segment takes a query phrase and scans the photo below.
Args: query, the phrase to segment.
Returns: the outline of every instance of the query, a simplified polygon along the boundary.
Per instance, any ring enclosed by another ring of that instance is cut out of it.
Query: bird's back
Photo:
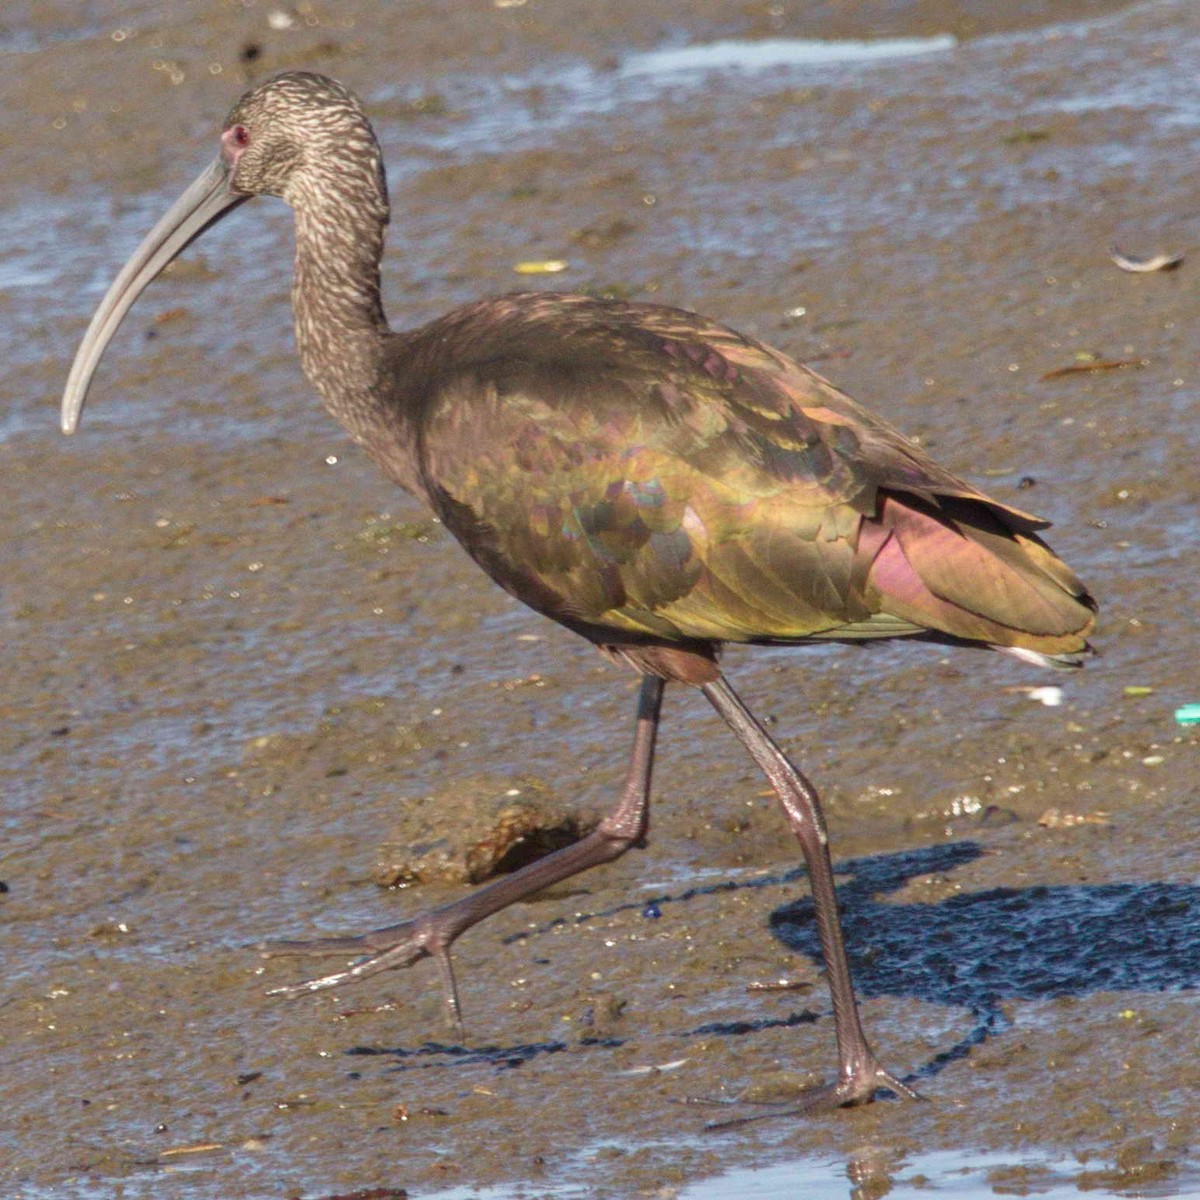
[[[1095,605],[1072,573],[1035,534],[1048,523],[982,495],[821,377],[771,348],[688,312],[664,307],[532,292],[469,305],[397,341],[395,419],[409,428],[418,484],[447,526],[496,581],[530,606],[600,642],[785,642],[923,634],[1069,658],[1085,650]]]

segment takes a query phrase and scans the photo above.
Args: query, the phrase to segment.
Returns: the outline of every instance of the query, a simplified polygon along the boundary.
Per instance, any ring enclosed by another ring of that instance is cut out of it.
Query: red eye
[[[251,139],[248,131],[244,126],[239,124],[233,127],[229,132],[230,138],[234,145],[242,149],[249,145]]]

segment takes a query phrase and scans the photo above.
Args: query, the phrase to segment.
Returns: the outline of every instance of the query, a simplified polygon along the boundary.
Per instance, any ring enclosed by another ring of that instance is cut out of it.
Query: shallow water
[[[862,1200],[872,1196],[937,1196],[959,1200],[1003,1194],[1034,1195],[1041,1200],[1077,1200],[1081,1192],[1077,1162],[1033,1160],[1014,1172],[1010,1161],[1003,1155],[971,1155],[969,1161],[956,1151],[917,1156],[901,1163],[866,1155],[848,1165],[842,1161],[786,1163],[760,1169],[742,1169],[673,1191],[678,1200],[784,1200],[801,1195],[807,1200]],[[455,1189],[433,1194],[428,1200],[522,1200],[540,1193],[510,1188]],[[1171,1196],[1194,1194],[1200,1180],[1173,1182],[1167,1191],[1140,1190],[1135,1194]],[[584,1186],[556,1191],[561,1200],[582,1200],[590,1194]],[[1114,1194],[1101,1187],[1084,1191],[1101,1196]]]
[[[723,40],[703,45],[691,45],[631,55],[621,65],[621,74],[629,76],[647,75],[661,79],[714,72],[752,72],[796,68],[810,72],[816,68],[837,64],[860,64],[951,50],[957,43],[954,37],[946,35],[933,38],[852,40],[764,39],[753,41]]]
[[[297,9],[291,28],[271,28],[267,6],[16,5],[3,21],[0,322],[7,367],[0,434],[5,493],[0,604],[9,667],[3,703],[0,1042],[8,1101],[0,1132],[0,1192],[17,1197],[329,1196],[391,1186],[421,1196],[1046,1195],[1196,1195],[1196,986],[1200,962],[1195,733],[1173,724],[1174,707],[1198,699],[1194,551],[1200,490],[1194,269],[1132,277],[1110,264],[1106,249],[1188,251],[1194,242],[1200,16],[1184,0],[1120,3],[770,5],[533,2],[506,8],[420,0],[396,14],[353,3]],[[297,65],[337,74],[365,96],[385,145],[395,211],[384,274],[393,321],[411,325],[476,296],[528,285],[515,262],[566,259],[546,287],[603,289],[699,308],[808,360],[998,497],[1054,519],[1051,541],[1102,598],[1101,658],[1086,671],[1051,679],[995,657],[908,647],[730,652],[730,675],[825,791],[864,1016],[885,1059],[931,1098],[709,1134],[686,1096],[729,1098],[771,1073],[829,1070],[833,1035],[794,848],[750,768],[693,696],[668,695],[651,846],[565,890],[496,916],[457,947],[469,1036],[446,1041],[433,974],[423,967],[288,1005],[262,995],[305,968],[259,961],[258,939],[368,928],[460,893],[449,885],[381,893],[370,876],[411,801],[438,797],[452,827],[461,792],[532,788],[600,812],[620,781],[633,681],[490,586],[420,509],[375,475],[320,410],[293,360],[288,302],[290,217],[281,204],[247,204],[145,295],[106,355],[78,438],[57,435],[57,395],[89,313],[129,250],[214,152],[218,123],[245,84]],[[1089,355],[1134,366],[1047,379]],[[1064,689],[1061,707],[1043,708],[1026,690],[1049,681]],[[748,991],[784,976],[798,991]]]

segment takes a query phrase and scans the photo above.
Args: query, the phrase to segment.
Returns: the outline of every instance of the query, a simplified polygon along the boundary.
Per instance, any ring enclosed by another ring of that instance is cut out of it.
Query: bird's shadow
[[[964,841],[845,861],[836,870],[849,879],[838,888],[852,973],[859,996],[905,998],[967,1009],[974,1018],[970,1033],[916,1070],[913,1078],[929,1078],[1008,1025],[1002,1007],[1005,1001],[1077,997],[1100,991],[1156,992],[1189,989],[1200,983],[1200,887],[1165,883],[1042,885],[957,894],[932,903],[888,901],[914,877],[946,874],[980,857],[985,850],[975,841]],[[430,1042],[415,1048],[354,1047],[349,1054],[389,1056],[397,1070],[488,1062],[503,1070],[569,1048],[566,1042],[552,1041],[510,1046],[465,1046]],[[705,885],[550,922],[504,940],[527,940],[563,924],[581,924],[635,909],[653,920],[701,895],[784,884],[804,877],[799,867],[782,874]],[[811,898],[805,897],[777,908],[768,919],[773,934],[790,949],[820,962],[821,957]],[[805,1010],[782,1017],[704,1025],[679,1031],[679,1038],[745,1035],[764,1028],[814,1022],[818,1014]],[[625,1039],[587,1036],[573,1045],[617,1046]]]
[[[892,902],[884,898],[917,876],[946,873],[977,858],[984,852],[976,842],[966,841],[849,861],[838,870],[852,878],[838,888],[855,986],[861,997],[900,997],[967,1009],[976,1019],[970,1034],[916,1071],[917,1077],[930,1077],[1008,1024],[1001,1007],[1005,1001],[1079,997],[1102,991],[1157,992],[1190,989],[1200,984],[1200,887],[1159,882],[1005,887],[954,895],[932,903]],[[820,950],[810,897],[780,906],[770,917],[771,932],[789,948],[819,960]]]

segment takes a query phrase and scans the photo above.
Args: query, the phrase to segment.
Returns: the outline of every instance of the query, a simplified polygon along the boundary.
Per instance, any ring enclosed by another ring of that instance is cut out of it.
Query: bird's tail
[[[863,521],[858,550],[862,595],[870,608],[958,640],[982,643],[1043,666],[1077,666],[1091,652],[1086,639],[1095,622],[1096,603],[1070,569],[1021,521],[1005,522],[1003,506],[969,498],[938,496],[931,500],[900,493],[881,491],[876,517]]]

